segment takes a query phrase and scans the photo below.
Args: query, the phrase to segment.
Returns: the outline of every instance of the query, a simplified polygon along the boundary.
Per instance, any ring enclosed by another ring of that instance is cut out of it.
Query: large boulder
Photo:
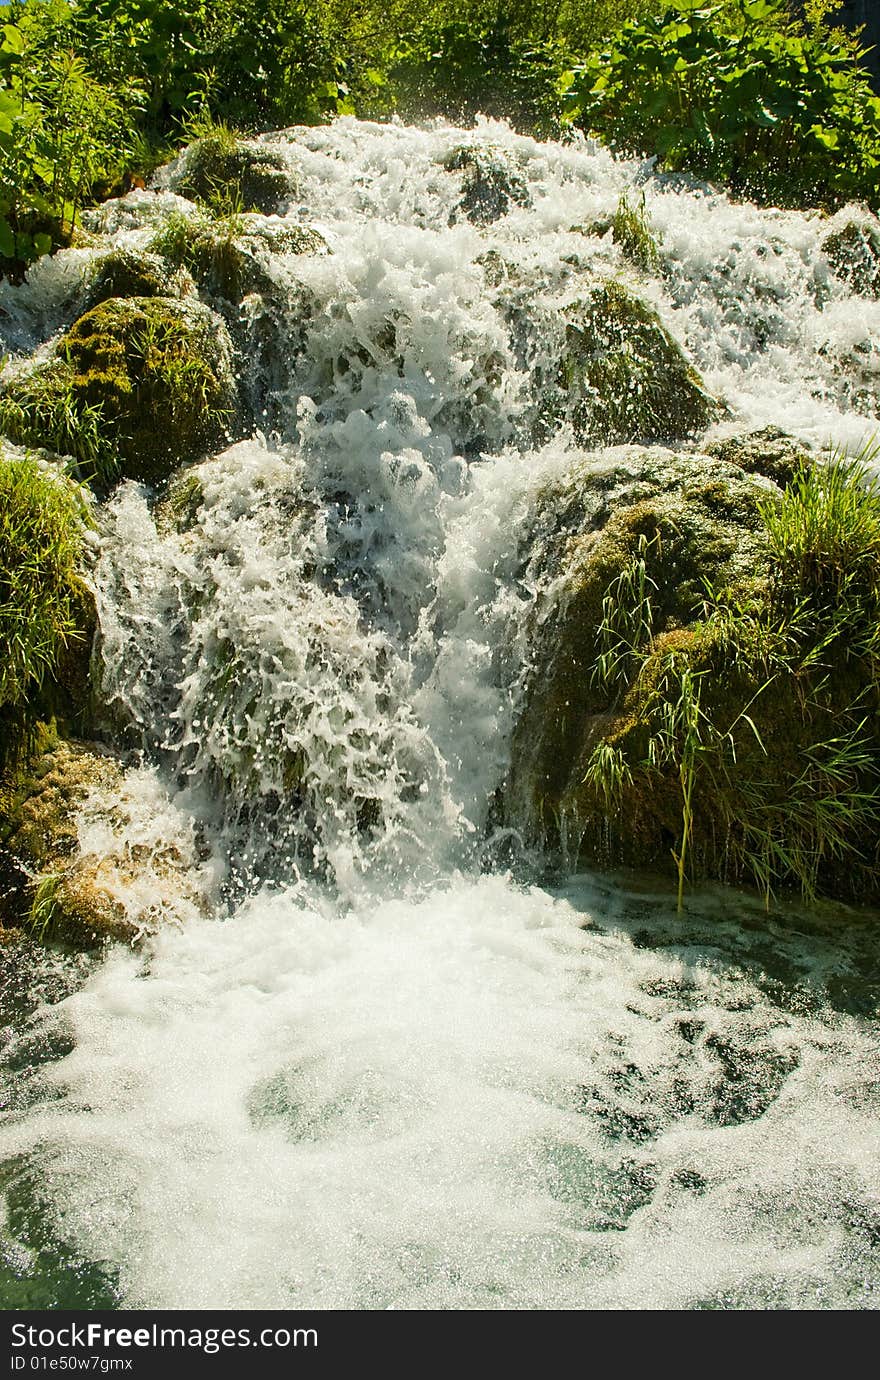
[[[755,882],[764,889],[793,882],[805,891],[875,896],[880,782],[880,704],[873,649],[880,598],[880,501],[842,466],[799,468],[798,449],[771,432],[761,463],[762,436],[718,448],[729,457],[632,449],[576,468],[568,480],[542,496],[530,535],[531,577],[544,590],[534,618],[522,710],[515,730],[506,799],[508,821],[534,840],[561,848],[571,864],[621,864],[667,868],[675,858],[681,878],[700,875]],[[839,514],[861,507],[865,542],[841,543]],[[787,470],[794,477],[785,491],[763,473]]]
[[[654,309],[620,283],[612,280],[597,286],[586,299],[568,308],[564,347],[558,377],[547,393],[548,412],[570,418],[577,440],[605,444],[636,442],[669,442],[697,435],[719,412],[719,406],[706,390],[700,376],[661,321]]]
[[[16,440],[43,445],[75,458],[86,476],[104,486],[120,476],[151,484],[161,482],[179,465],[223,444],[235,414],[236,390],[232,369],[232,349],[227,330],[220,318],[200,302],[159,297],[136,297],[105,300],[81,316],[60,340],[52,358],[12,378],[0,400],[0,427]]]

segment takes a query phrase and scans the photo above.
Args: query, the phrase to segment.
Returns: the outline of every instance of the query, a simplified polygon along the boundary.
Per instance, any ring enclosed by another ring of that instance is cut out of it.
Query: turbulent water
[[[114,949],[102,962],[8,952],[7,1115],[0,1135],[6,1203],[0,1240],[8,1305],[416,1309],[873,1308],[880,1278],[877,1040],[871,924],[840,909],[765,914],[746,898],[723,890],[695,894],[679,920],[663,887],[647,879],[546,878],[494,820],[540,576],[521,544],[537,494],[580,456],[565,427],[534,449],[539,379],[559,350],[561,313],[599,275],[628,279],[650,300],[728,410],[717,434],[774,424],[814,443],[858,444],[875,428],[870,400],[880,381],[880,303],[855,297],[833,275],[820,243],[830,227],[818,217],[756,209],[579,145],[539,145],[497,125],[425,131],[345,121],[268,140],[299,180],[288,218],[316,226],[330,252],[264,255],[271,287],[231,324],[255,433],[194,469],[192,513],[180,522],[141,487],[124,483],[102,511],[96,565],[104,726],[140,754],[138,829],[151,819],[192,853],[203,915],[188,901],[141,950]],[[6,339],[20,353],[52,337],[96,250],[59,255],[2,298]],[[587,234],[624,193],[641,194],[661,248],[662,273],[641,279],[608,234]],[[496,219],[462,213],[462,173],[443,166],[463,143],[506,163],[516,191]],[[92,228],[120,243],[141,244],[177,201],[163,189],[109,204]],[[81,821],[83,846],[101,846],[94,810]]]

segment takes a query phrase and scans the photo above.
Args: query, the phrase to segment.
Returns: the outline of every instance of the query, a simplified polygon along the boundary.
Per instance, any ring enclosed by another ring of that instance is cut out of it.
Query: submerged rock
[[[594,290],[587,299],[571,306],[565,333],[565,345],[556,388],[550,391],[549,412],[569,416],[578,440],[610,444],[643,441],[667,442],[691,437],[705,428],[721,409],[707,392],[699,375],[651,307],[618,282],[608,281]]]
[[[452,151],[443,162],[447,171],[462,172],[462,193],[458,208],[462,215],[476,225],[491,225],[507,214],[512,205],[527,206],[532,203],[526,183],[509,159],[500,150],[463,146]]]
[[[118,477],[128,477],[151,485],[161,481],[179,465],[223,443],[235,411],[236,387],[232,371],[232,348],[225,325],[209,308],[194,300],[181,301],[163,297],[137,297],[104,301],[81,316],[59,342],[51,359],[13,378],[0,400],[0,424],[15,440],[46,445],[75,457],[86,476],[104,486]]]
[[[873,298],[880,298],[880,221],[866,211],[854,216],[839,228],[830,233],[822,242],[822,248],[836,277],[846,284],[854,293]]]

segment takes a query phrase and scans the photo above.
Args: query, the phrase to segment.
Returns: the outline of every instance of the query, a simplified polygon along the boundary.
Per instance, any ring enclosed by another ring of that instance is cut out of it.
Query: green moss
[[[193,459],[223,442],[233,413],[234,391],[229,362],[231,351],[225,331],[217,317],[199,303],[162,298],[109,299],[82,315],[61,340],[54,360],[12,381],[0,403],[0,424],[16,438],[74,455],[85,476],[103,488],[114,478],[122,476],[156,484],[180,463]],[[51,409],[46,408],[46,397],[57,400]]]
[[[638,441],[668,441],[687,438],[703,430],[718,412],[718,404],[708,395],[696,370],[660,322],[655,311],[617,282],[610,281],[597,288],[585,302],[570,308],[557,396],[550,408],[570,417],[577,437],[582,442],[616,443]]]
[[[111,298],[152,297],[172,296],[170,277],[166,265],[158,255],[122,247],[113,250],[99,261],[87,294],[87,307],[91,308]]]

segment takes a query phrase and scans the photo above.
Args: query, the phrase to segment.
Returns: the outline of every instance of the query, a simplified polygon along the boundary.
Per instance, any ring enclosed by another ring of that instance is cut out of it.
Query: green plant
[[[77,50],[73,8],[61,0],[45,4],[20,6],[14,10],[16,21],[0,27],[0,271],[15,274],[54,244],[66,242],[76,223],[80,209],[95,188],[116,183],[129,149],[140,98],[136,82],[121,88],[97,80],[83,52]]]
[[[30,901],[25,922],[27,928],[36,940],[44,944],[50,937],[55,924],[58,910],[57,899],[59,890],[65,874],[56,872],[46,872],[32,878],[30,882]]]
[[[613,242],[619,245],[622,252],[635,266],[647,273],[656,273],[660,264],[659,250],[646,214],[644,193],[642,192],[637,203],[632,205],[625,191],[619,199],[611,224]]]
[[[652,849],[671,834],[680,909],[688,877],[706,872],[752,881],[768,899],[781,885],[794,885],[810,900],[831,883],[869,889],[877,883],[880,816],[880,502],[871,466],[877,451],[869,446],[854,458],[838,452],[796,471],[782,494],[757,501],[769,566],[732,587],[704,588],[703,598],[671,628],[662,622],[667,555],[657,539],[643,536],[608,585],[595,638],[590,703],[603,735],[592,749],[576,808],[582,824],[593,809],[615,827],[652,841]]]
[[[87,403],[78,398],[74,385],[74,372],[68,361],[38,369],[28,376],[22,389],[12,390],[0,398],[0,431],[16,442],[49,448],[59,455],[73,458],[77,478],[84,482],[107,483],[113,476],[115,465],[114,452],[105,432],[103,411],[99,403]]]
[[[634,665],[640,661],[651,640],[653,629],[652,593],[658,589],[656,583],[648,573],[648,561],[653,551],[660,546],[662,535],[659,529],[651,539],[639,533],[635,551],[607,590],[602,602],[602,616],[596,635],[597,653],[592,673],[592,684],[612,693],[628,682]]]
[[[617,806],[626,787],[631,785],[633,780],[632,772],[621,749],[603,740],[596,745],[589,759],[583,782],[592,788],[603,799],[606,809],[611,809]]]

